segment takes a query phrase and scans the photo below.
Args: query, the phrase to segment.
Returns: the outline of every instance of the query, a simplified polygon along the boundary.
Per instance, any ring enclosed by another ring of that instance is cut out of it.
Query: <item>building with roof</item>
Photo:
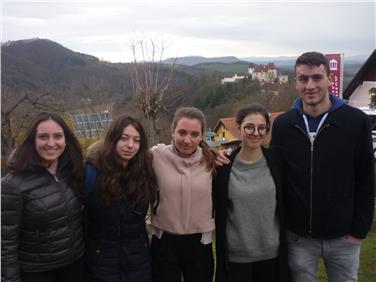
[[[252,63],[249,65],[248,72],[250,76],[251,76],[253,80],[257,79],[261,82],[265,82],[270,83],[279,82],[280,84],[284,83],[288,83],[288,76],[286,75],[281,75],[283,74],[278,75],[276,67],[274,63],[269,63],[266,65],[256,65]]]
[[[362,109],[366,111],[372,111],[369,106],[370,104],[370,97],[369,90],[374,87],[376,87],[376,48],[361,67],[344,91],[343,94],[343,98],[349,101],[349,105]],[[376,116],[376,111],[374,109],[375,113]]]
[[[236,83],[245,78],[246,76],[245,74],[241,75],[235,74],[231,77],[225,77],[221,79],[221,83],[222,85],[226,83]]]
[[[228,117],[224,118],[220,118],[213,130],[214,134],[214,139],[212,143],[214,147],[219,147],[219,149],[233,148],[237,148],[240,144],[241,140],[240,130],[236,121],[235,117]],[[274,112],[270,114],[271,126],[276,117],[284,112]],[[267,137],[264,144],[269,144],[271,136],[271,132],[269,132]]]
[[[257,79],[261,82],[267,82],[271,83],[276,81],[277,79],[277,70],[274,64],[275,63],[269,63],[266,65],[260,65],[249,69],[249,72],[252,76],[252,80]]]

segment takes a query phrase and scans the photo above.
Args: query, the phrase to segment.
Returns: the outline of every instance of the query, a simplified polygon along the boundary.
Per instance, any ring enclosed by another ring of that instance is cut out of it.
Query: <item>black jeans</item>
[[[151,245],[152,253],[153,279],[154,282],[181,282],[183,276],[184,282],[212,282],[213,276],[214,263],[212,249],[212,244],[205,245],[200,242],[202,234],[180,235],[174,235],[163,233],[161,240],[154,236],[153,236]]]
[[[279,281],[278,278],[278,258],[271,259],[249,263],[233,263],[229,262],[229,281],[232,282],[275,282]]]
[[[77,261],[71,264],[59,269],[49,271],[41,272],[21,272],[21,281],[24,282],[84,282],[84,262],[83,257]]]

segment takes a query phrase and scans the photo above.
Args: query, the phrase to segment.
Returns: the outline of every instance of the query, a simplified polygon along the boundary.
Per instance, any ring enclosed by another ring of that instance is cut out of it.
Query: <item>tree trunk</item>
[[[157,128],[156,117],[155,115],[150,115],[147,117],[148,131],[148,141],[150,147],[159,143],[159,129]]]

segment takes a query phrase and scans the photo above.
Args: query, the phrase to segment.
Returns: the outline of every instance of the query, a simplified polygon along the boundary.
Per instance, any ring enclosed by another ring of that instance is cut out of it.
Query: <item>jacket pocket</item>
[[[288,230],[286,232],[286,238],[287,242],[295,243],[299,243],[297,242],[301,241],[301,237],[297,234]]]

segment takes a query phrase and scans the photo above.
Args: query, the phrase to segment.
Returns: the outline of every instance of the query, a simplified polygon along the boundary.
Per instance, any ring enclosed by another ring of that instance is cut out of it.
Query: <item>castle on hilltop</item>
[[[288,76],[286,75],[279,75],[277,74],[277,70],[274,63],[269,63],[266,65],[255,65],[251,63],[248,69],[248,74],[251,75],[252,79],[253,80],[257,79],[261,82],[273,83],[276,82],[283,83],[287,83],[288,81]]]
[[[278,74],[274,63],[269,63],[266,65],[258,65],[250,63],[247,74],[236,74],[231,77],[225,77],[221,79],[221,84],[230,83],[236,83],[245,78],[251,77],[252,80],[258,80],[264,83],[278,83],[282,84],[284,83],[288,83],[288,75]]]

